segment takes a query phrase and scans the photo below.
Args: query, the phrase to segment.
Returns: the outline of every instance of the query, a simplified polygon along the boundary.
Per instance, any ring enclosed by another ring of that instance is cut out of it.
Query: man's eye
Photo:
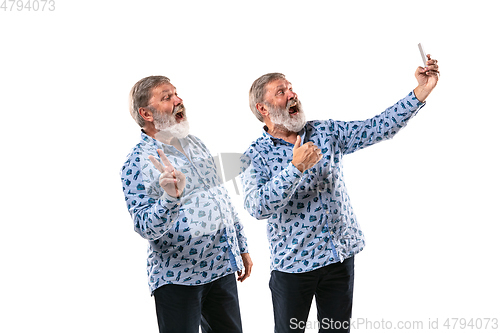
[[[162,100],[167,101],[171,99],[171,97],[169,96],[165,96],[167,97],[163,97]]]
[[[283,94],[283,92],[282,90],[278,91],[277,95],[278,94],[279,95]]]

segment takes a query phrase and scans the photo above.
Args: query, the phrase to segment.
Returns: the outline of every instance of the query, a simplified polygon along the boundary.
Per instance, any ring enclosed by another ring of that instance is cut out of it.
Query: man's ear
[[[266,106],[262,103],[257,103],[256,105],[256,109],[260,112],[262,116],[266,117],[270,114],[269,113]]]
[[[146,108],[142,107],[138,109],[139,113],[144,120],[149,122],[153,122],[153,120],[154,120],[152,111]]]

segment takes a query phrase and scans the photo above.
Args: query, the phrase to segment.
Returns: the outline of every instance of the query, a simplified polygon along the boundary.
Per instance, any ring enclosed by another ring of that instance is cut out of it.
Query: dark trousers
[[[354,256],[340,263],[336,263],[305,273],[283,273],[276,270],[272,271],[269,285],[272,293],[275,325],[275,333],[281,333],[290,332],[295,333],[302,332],[311,327],[318,328],[320,332],[349,332],[349,325],[351,316],[354,278]],[[317,322],[307,323],[308,315],[314,295],[317,306]]]
[[[159,329],[159,333],[198,333],[200,325],[203,333],[215,332],[234,333],[241,333],[242,329],[235,274],[231,274],[204,285],[194,286],[187,286],[170,284],[162,286],[154,291],[154,295]]]

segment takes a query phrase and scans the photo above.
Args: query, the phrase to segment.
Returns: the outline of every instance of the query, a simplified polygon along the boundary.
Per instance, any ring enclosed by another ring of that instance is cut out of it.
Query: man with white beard
[[[241,282],[250,276],[252,266],[243,229],[226,190],[220,181],[214,160],[207,148],[197,137],[189,134],[189,126],[183,102],[168,78],[161,76],[151,76],[138,81],[130,91],[130,113],[142,129],[141,142],[132,149],[122,169],[121,176],[127,206],[133,220],[135,231],[149,241],[147,265],[150,290],[155,299],[156,311],[160,332],[187,332],[198,333],[201,324],[202,332],[242,332],[235,273]]]
[[[354,276],[354,256],[364,248],[365,242],[352,208],[343,178],[342,163],[343,156],[392,137],[425,105],[424,101],[437,84],[439,74],[437,62],[429,57],[426,68],[419,67],[415,73],[419,85],[405,97],[379,115],[364,121],[306,121],[300,102],[290,83],[282,73],[272,73],[263,75],[254,82],[249,93],[250,107],[256,117],[265,124],[262,136],[252,143],[242,159],[244,166],[241,177],[244,193],[244,204],[248,212],[257,219],[267,219],[267,233],[271,255],[271,276],[269,284],[272,296],[276,332],[304,332],[304,328],[319,328],[319,332],[349,332],[352,304]],[[313,323],[307,321],[313,296],[317,305],[318,321]]]

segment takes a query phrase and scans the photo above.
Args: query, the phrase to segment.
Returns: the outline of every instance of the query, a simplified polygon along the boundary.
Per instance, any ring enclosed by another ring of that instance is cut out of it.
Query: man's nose
[[[174,102],[176,106],[182,104],[183,101],[179,96],[175,96],[175,98]]]
[[[291,91],[289,91],[288,100],[295,99],[297,98],[297,94],[295,92]]]

